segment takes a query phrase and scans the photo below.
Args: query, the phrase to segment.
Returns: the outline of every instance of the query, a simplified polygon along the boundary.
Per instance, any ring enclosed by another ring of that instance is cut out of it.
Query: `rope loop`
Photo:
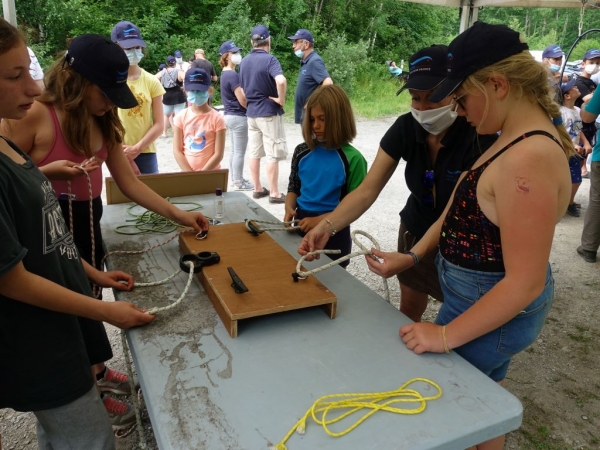
[[[358,239],[357,235],[363,236],[369,239],[377,250],[380,250],[380,246],[376,239],[366,232],[361,230],[354,230],[351,234],[352,241],[359,249],[359,250],[325,264],[312,270],[302,271],[302,265],[307,257],[322,254],[339,254],[341,250],[318,250],[311,252],[309,252],[298,260],[296,267],[296,272],[292,274],[295,281],[305,279],[309,276],[332,267],[357,256],[368,255],[375,259],[377,258],[372,254],[371,250],[365,247]],[[389,286],[386,278],[382,277],[384,289],[384,296],[387,301],[390,302],[389,291]]]

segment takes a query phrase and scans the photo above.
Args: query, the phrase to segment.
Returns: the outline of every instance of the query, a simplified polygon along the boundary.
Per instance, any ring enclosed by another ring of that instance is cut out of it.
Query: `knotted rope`
[[[412,378],[397,389],[392,391],[371,393],[352,393],[325,395],[316,400],[303,416],[296,423],[279,443],[270,448],[274,450],[287,450],[286,443],[295,431],[302,435],[306,432],[307,420],[311,417],[316,424],[321,425],[328,435],[334,437],[340,437],[349,433],[378,411],[385,411],[397,414],[413,415],[423,412],[427,406],[427,401],[436,400],[442,396],[442,390],[440,386],[431,380],[420,378]],[[328,426],[339,422],[347,417],[364,409],[370,410],[342,432],[333,432]],[[415,389],[408,389],[407,386],[417,382],[423,382],[433,387],[438,391],[434,395],[425,397]],[[418,407],[410,409],[392,406],[399,403],[417,403]],[[330,419],[326,417],[338,409],[345,410],[338,416]]]
[[[352,241],[360,250],[349,254],[324,265],[311,270],[305,271],[301,270],[303,263],[307,257],[320,254],[338,254],[342,252],[339,250],[317,250],[302,256],[298,261],[294,278],[305,279],[309,276],[332,267],[352,258],[357,256],[368,255],[375,259],[370,249],[366,248],[358,239],[355,235],[362,235],[369,239],[377,250],[380,250],[380,246],[376,239],[366,232],[359,230],[354,230],[351,234]],[[382,277],[383,282],[385,299],[390,302],[388,283],[386,278]]]
[[[289,231],[293,230],[300,229],[300,226],[294,225],[300,220],[295,220],[283,222],[279,221],[272,221],[253,219],[245,219],[245,225],[246,229],[251,233],[267,231]],[[265,227],[261,225],[255,225],[260,224],[277,225],[273,226]],[[293,226],[287,227],[284,225],[291,225]]]

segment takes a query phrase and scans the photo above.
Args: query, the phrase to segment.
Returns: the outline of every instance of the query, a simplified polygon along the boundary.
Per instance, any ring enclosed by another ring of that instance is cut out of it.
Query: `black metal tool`
[[[193,269],[194,273],[199,273],[203,267],[211,266],[220,262],[220,255],[215,252],[204,251],[196,254],[191,254],[181,255],[179,263],[181,270],[187,273],[190,273],[190,268],[187,263],[189,261],[193,262],[194,266]]]
[[[242,294],[243,293],[248,292],[248,289],[240,278],[233,269],[232,267],[228,267],[227,269],[233,281],[231,285],[236,293],[238,294]]]

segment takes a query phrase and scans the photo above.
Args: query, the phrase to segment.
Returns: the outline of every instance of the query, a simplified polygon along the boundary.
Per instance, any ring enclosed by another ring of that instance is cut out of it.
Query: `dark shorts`
[[[512,357],[526,348],[536,340],[541,331],[554,300],[554,282],[549,264],[544,288],[540,295],[512,319],[500,327],[453,350],[497,383],[505,378]],[[436,261],[438,266],[439,276],[446,300],[441,308],[435,321],[437,325],[446,325],[471,307],[505,277],[504,272],[483,272],[459,267],[449,262],[439,255]]]
[[[139,169],[142,174],[155,174],[159,173],[159,170],[157,161],[157,157],[156,153],[140,153],[134,160]]]
[[[435,263],[435,258],[438,252],[437,247],[436,250],[428,254],[423,258],[421,258],[419,264],[398,274],[397,277],[400,283],[411,288],[427,294],[437,300],[443,302],[444,298],[439,282],[437,269]],[[403,223],[400,224],[398,239],[398,251],[403,253],[409,251],[418,241],[415,237],[410,234]]]
[[[569,166],[571,177],[572,184],[582,183],[582,174],[581,163],[582,159],[580,156],[574,155],[575,156],[570,156],[568,162],[569,162]]]
[[[345,256],[351,253],[352,244],[350,226],[336,232],[335,236],[331,236],[324,248],[328,250],[341,250],[341,254],[326,254],[331,260],[336,260]],[[323,214],[322,212],[314,213],[297,209],[294,219],[300,220],[306,217],[315,217]],[[346,268],[349,264],[351,260],[347,260],[339,264],[341,267]],[[298,234],[303,237],[307,234],[297,229]]]

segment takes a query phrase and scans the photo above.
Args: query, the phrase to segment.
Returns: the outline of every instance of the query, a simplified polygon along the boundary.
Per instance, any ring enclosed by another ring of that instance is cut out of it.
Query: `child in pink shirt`
[[[208,105],[208,90],[210,86],[210,76],[202,69],[194,67],[185,72],[184,87],[188,94],[188,102],[192,105],[178,113],[173,120],[173,150],[175,158],[182,171],[198,171],[219,169],[224,152],[226,128],[224,119],[218,112]]]

